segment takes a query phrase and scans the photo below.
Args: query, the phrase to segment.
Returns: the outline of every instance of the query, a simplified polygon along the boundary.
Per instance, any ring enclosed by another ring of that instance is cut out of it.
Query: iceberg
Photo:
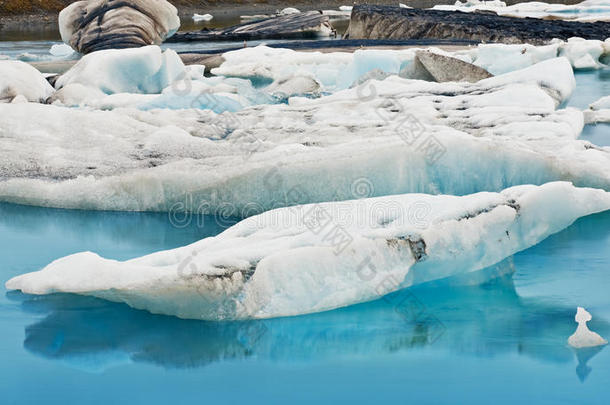
[[[185,66],[179,56],[172,50],[163,51],[157,46],[147,46],[139,48],[116,50],[104,50],[91,53],[85,56],[80,60],[68,71],[57,79],[55,86],[58,89],[74,84],[78,84],[99,90],[106,94],[125,93],[142,93],[146,94],[159,93],[175,81],[186,76]]]
[[[578,324],[577,329],[573,335],[569,337],[568,342],[571,346],[577,349],[594,347],[606,345],[609,343],[598,334],[589,330],[587,324],[592,318],[591,314],[582,307],[578,307],[576,317],[575,315],[575,320]]]
[[[610,193],[598,189],[577,188],[564,181],[537,186],[526,185],[510,188],[498,193],[485,192],[464,196],[410,194],[280,208],[244,220],[219,235],[173,250],[161,252],[123,262],[103,258],[91,252],[80,253],[57,260],[40,271],[19,276],[8,281],[5,288],[31,294],[74,293],[120,302],[155,313],[195,319],[223,320],[280,317],[323,311],[372,300],[406,287],[459,274],[464,274],[489,267],[563,229],[580,217],[610,209]]]

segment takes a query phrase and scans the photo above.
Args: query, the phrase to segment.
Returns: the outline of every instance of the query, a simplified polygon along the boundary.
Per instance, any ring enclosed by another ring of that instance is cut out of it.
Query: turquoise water
[[[610,300],[607,291],[610,280],[610,212],[581,219],[568,229],[505,262],[503,268],[512,268],[515,275],[493,279],[480,286],[445,282],[421,286],[383,300],[319,314],[271,320],[228,323],[199,322],[155,315],[100,300],[70,295],[30,296],[3,290],[0,300],[1,357],[0,376],[3,382],[2,403],[109,403],[113,401],[154,403],[198,401],[204,403],[329,403],[337,400],[358,403],[396,401],[400,403],[490,403],[514,403],[526,400],[538,403],[606,403],[610,390],[610,348],[577,354],[564,343],[576,326],[573,320],[576,305],[584,305],[595,315],[590,327],[606,337],[610,336]],[[126,259],[162,249],[172,248],[218,233],[222,228],[210,217],[193,218],[188,227],[175,229],[165,214],[83,212],[0,204],[0,278],[4,281],[20,273],[36,270],[58,257],[89,249],[110,258]]]
[[[575,91],[566,105],[572,107],[578,108],[582,110],[587,109],[589,105],[603,97],[610,95],[610,68],[598,70],[578,71],[575,75],[577,85]],[[610,146],[610,124],[605,123],[599,124],[586,125],[581,135],[581,139],[587,140],[599,146]]]

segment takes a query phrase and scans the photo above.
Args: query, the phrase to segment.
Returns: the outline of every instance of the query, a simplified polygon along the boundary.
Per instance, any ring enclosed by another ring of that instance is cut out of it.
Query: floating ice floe
[[[562,179],[583,186],[610,190],[610,150],[577,139],[583,128],[583,112],[572,108],[556,110],[557,106],[568,98],[576,83],[568,59],[558,58],[521,70],[472,83],[439,83],[409,80],[393,76],[315,99],[291,96],[284,105],[254,105],[241,109],[224,93],[206,93],[206,82],[194,81],[188,97],[169,87],[161,95],[113,94],[114,111],[73,109],[52,105],[1,105],[0,140],[0,200],[26,204],[91,209],[167,211],[182,202],[182,209],[204,213],[224,212],[241,218],[287,204],[286,195],[297,185],[307,192],[290,204],[352,199],[356,182],[364,177],[371,185],[366,197],[417,192],[465,195],[484,190],[497,191],[517,184],[539,184]],[[221,89],[232,83],[238,88],[240,79],[214,78]],[[173,111],[165,108],[168,103],[185,103],[185,109]],[[193,99],[205,110],[188,108]],[[307,79],[290,84],[298,87],[312,82]],[[118,109],[117,104],[139,107]]]
[[[56,260],[41,271],[16,277],[6,283],[6,288],[32,294],[45,294],[63,292],[95,296],[152,312],[186,318],[217,320],[278,317],[323,311],[375,299],[402,288],[429,281],[483,269],[535,244],[568,226],[579,217],[610,209],[610,193],[600,190],[575,188],[571,184],[559,182],[538,186],[519,186],[496,193],[480,193],[461,197],[441,195],[435,196],[418,194],[390,196],[356,201],[335,202],[278,209],[244,220],[221,234],[178,249],[153,254],[124,262],[105,259],[93,253],[81,253]]]
[[[203,21],[210,21],[214,18],[213,15],[209,14],[199,14],[195,13],[193,16],[193,20],[196,22]]]
[[[24,62],[18,61],[0,60],[0,102],[10,102],[20,96],[31,102],[43,102],[53,94],[53,88],[39,71],[30,65]]]
[[[587,324],[592,318],[591,314],[581,307],[578,307],[576,317],[575,315],[575,320],[578,324],[577,329],[573,335],[569,337],[568,342],[571,346],[578,349],[606,345],[609,343],[598,334],[589,330]]]
[[[547,19],[560,19],[584,22],[605,21],[610,21],[610,1],[606,0],[586,0],[580,3],[571,5],[557,4],[550,4],[542,2],[525,2],[507,6],[505,2],[496,0],[490,1],[469,0],[462,2],[458,0],[454,5],[436,5],[431,9],[442,10],[455,10],[464,12],[487,11],[492,11],[500,15],[516,17],[527,17]]]

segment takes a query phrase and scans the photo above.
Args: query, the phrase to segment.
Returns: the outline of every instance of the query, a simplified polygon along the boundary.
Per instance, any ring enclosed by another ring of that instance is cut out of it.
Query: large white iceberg
[[[372,80],[361,86],[316,99],[293,97],[285,104],[252,106],[236,112],[187,109],[178,111],[123,109],[96,111],[45,105],[0,105],[0,113],[7,118],[0,124],[3,133],[0,166],[4,179],[0,184],[0,200],[18,203],[82,209],[169,211],[178,203],[193,202],[183,209],[206,213],[226,212],[239,218],[286,205],[286,194],[297,185],[308,192],[293,204],[351,199],[356,181],[364,176],[373,185],[366,197],[416,192],[464,195],[480,191],[498,191],[517,184],[538,184],[563,179],[581,186],[610,190],[610,150],[577,139],[583,127],[583,113],[576,109],[554,109],[574,90],[574,76],[566,58],[546,61],[530,68],[474,83],[431,83],[392,76],[382,81]]]
[[[536,244],[548,236],[563,229],[582,216],[610,209],[610,193],[601,190],[576,188],[568,183],[557,182],[538,186],[519,186],[496,193],[480,193],[462,197],[413,194],[282,208],[246,219],[219,235],[178,249],[157,253],[124,262],[104,259],[93,253],[81,253],[56,260],[41,271],[16,277],[6,283],[6,288],[33,294],[64,292],[95,296],[157,313],[197,319],[237,319],[278,317],[322,311],[375,299],[402,288],[429,281],[486,268],[521,250]]]

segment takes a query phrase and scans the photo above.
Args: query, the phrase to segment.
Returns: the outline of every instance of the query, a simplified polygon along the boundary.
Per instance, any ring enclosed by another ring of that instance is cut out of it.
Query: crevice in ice
[[[510,199],[504,203],[496,204],[477,210],[473,212],[469,212],[455,219],[458,221],[467,220],[477,217],[482,214],[488,213],[500,206],[507,206],[515,210],[517,217],[521,209],[520,205],[514,199]]]
[[[238,267],[222,265],[215,265],[214,268],[220,271],[221,274],[213,276],[207,276],[212,279],[221,278],[219,279],[228,278],[232,278],[234,274],[239,273],[245,282],[249,280],[255,273],[258,262],[252,262],[247,269]]]

